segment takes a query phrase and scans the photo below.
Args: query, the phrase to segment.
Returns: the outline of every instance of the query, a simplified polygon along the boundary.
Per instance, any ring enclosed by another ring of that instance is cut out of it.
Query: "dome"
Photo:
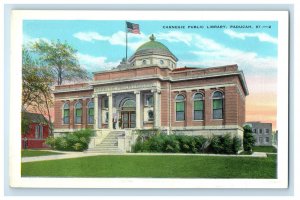
[[[134,57],[138,56],[157,55],[172,57],[175,61],[179,61],[178,60],[170,50],[163,44],[161,42],[155,41],[156,37],[152,34],[149,38],[151,40],[143,44],[139,47],[137,49],[133,56],[129,59],[129,61],[133,60]]]

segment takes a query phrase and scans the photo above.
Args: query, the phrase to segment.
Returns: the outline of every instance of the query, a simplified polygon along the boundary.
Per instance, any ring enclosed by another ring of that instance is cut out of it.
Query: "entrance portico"
[[[152,90],[137,90],[125,92],[115,92],[99,93],[94,95],[95,108],[94,122],[94,126],[95,130],[104,129],[112,130],[115,129],[140,129],[145,127],[150,128],[158,127],[160,124],[160,97],[159,90],[156,89]]]

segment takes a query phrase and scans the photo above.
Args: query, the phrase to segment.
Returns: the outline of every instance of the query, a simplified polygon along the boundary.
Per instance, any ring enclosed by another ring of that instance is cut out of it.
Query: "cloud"
[[[183,43],[190,47],[190,53],[195,56],[193,60],[184,60],[178,62],[178,66],[187,66],[208,67],[225,65],[232,64],[238,64],[241,68],[255,73],[257,69],[270,70],[277,70],[277,57],[264,57],[260,56],[255,52],[245,51],[238,49],[228,47],[211,39],[195,33],[187,33],[179,31],[170,31],[165,33],[159,32],[154,34],[159,41],[164,40],[170,43]],[[73,36],[80,40],[88,42],[99,41],[106,41],[113,45],[125,46],[125,32],[119,31],[109,36],[105,36],[95,32],[79,32],[74,34]],[[130,41],[128,44],[129,49],[136,50],[141,45],[148,40],[147,36],[142,33],[140,34],[128,34]],[[244,36],[237,32],[237,37],[250,37],[248,36]],[[263,33],[259,36],[263,40],[268,40],[267,37],[262,37]],[[236,34],[232,30],[230,33]]]
[[[177,31],[170,31],[172,32],[164,33],[159,33],[155,34],[155,35],[158,40],[165,40],[171,43],[174,42],[182,42],[189,46],[190,46],[193,38],[193,35],[191,34],[187,34]]]
[[[109,39],[109,37],[106,37],[101,35],[96,32],[78,32],[73,35],[74,37],[80,40],[85,41],[92,42],[90,41],[97,40],[104,41]]]
[[[272,70],[277,70],[277,59],[274,57],[263,57],[254,52],[244,51],[237,49],[231,48],[223,45],[217,42],[212,39],[203,37],[204,36],[193,34],[189,34],[189,36],[192,36],[192,44],[196,47],[195,50],[189,51],[196,56],[194,61],[182,61],[178,62],[178,66],[189,66],[206,67],[219,66],[231,64],[238,64],[242,68],[251,71],[259,69]]]
[[[107,58],[102,56],[96,57],[97,56],[92,56],[87,54],[77,53],[77,56],[81,66],[85,68],[87,70],[92,72],[111,69],[119,64],[119,61],[113,62],[107,62]]]
[[[74,37],[80,40],[88,42],[99,41],[106,41],[110,43],[111,45],[115,45],[126,46],[126,40],[125,38],[126,36],[124,31],[119,31],[110,36],[105,36],[100,34],[96,32],[80,32],[73,34],[73,38]],[[128,47],[133,50],[134,50],[144,43],[147,39],[147,36],[144,34],[143,33],[139,34],[130,34],[129,32],[128,36],[128,40],[129,39],[132,41],[128,42]]]
[[[277,38],[275,38],[265,33],[258,33],[260,32],[252,33],[239,33],[232,30],[227,29],[223,31],[225,32],[224,33],[228,35],[232,38],[236,38],[244,40],[248,37],[255,37],[259,39],[259,41],[263,42],[267,42],[275,44],[279,43],[278,42]]]

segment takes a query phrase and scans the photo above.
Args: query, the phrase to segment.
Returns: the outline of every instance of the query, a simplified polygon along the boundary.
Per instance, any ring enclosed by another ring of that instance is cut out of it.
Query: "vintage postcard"
[[[246,11],[240,12],[218,11],[32,11],[16,11],[12,12],[11,37],[11,80],[12,91],[10,113],[14,113],[10,126],[10,183],[11,187],[104,188],[287,188],[288,176],[288,12],[278,11]]]

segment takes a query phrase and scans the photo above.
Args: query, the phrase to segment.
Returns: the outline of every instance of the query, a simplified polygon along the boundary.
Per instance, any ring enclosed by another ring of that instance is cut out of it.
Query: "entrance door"
[[[135,111],[122,111],[121,116],[122,114],[122,128],[135,128],[136,126],[136,115]]]

